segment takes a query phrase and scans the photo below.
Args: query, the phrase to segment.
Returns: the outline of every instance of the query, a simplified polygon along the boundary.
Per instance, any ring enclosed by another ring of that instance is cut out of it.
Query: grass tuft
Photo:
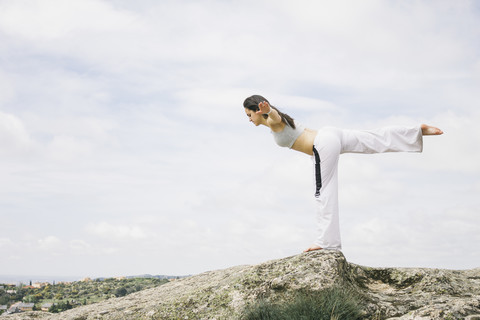
[[[296,292],[291,302],[279,304],[262,299],[251,305],[247,306],[242,315],[241,320],[290,320],[294,319],[303,320],[357,320],[362,318],[363,303],[361,298],[357,293],[352,290],[337,287],[333,287],[318,291],[302,291]]]

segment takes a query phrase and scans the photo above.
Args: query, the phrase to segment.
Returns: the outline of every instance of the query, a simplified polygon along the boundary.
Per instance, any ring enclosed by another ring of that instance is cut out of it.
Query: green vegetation
[[[114,297],[121,297],[142,290],[159,286],[168,282],[168,279],[148,278],[138,278],[120,279],[108,278],[103,280],[99,279],[87,281],[81,281],[68,283],[48,284],[39,288],[35,288],[23,285],[19,286],[4,285],[0,284],[0,299],[0,305],[5,305],[9,306],[18,301],[35,304],[34,310],[41,310],[43,305],[50,302],[52,305],[49,309],[50,312],[59,312],[70,309],[77,306],[90,304],[105,300]]]
[[[246,320],[288,320],[292,319],[313,320],[356,320],[362,318],[363,303],[361,297],[354,291],[336,287],[317,291],[301,291],[296,293],[290,303],[276,303],[263,299],[247,307],[242,315],[241,319]]]

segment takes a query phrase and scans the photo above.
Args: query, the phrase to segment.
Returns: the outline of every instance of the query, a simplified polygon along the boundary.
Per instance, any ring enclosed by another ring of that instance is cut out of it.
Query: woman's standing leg
[[[316,191],[315,195],[317,227],[318,236],[313,247],[319,247],[325,249],[341,250],[341,243],[339,223],[338,190],[338,162],[341,149],[341,131],[334,128],[324,128],[318,132],[314,145],[314,154],[312,158],[315,165],[315,169]]]

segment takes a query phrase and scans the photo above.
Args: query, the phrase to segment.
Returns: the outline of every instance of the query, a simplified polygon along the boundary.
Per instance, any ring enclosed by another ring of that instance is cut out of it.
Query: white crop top
[[[291,148],[299,136],[304,132],[305,128],[297,123],[295,123],[295,129],[294,129],[287,124],[285,124],[285,126],[283,130],[279,132],[270,131],[274,135],[274,139],[278,146]]]

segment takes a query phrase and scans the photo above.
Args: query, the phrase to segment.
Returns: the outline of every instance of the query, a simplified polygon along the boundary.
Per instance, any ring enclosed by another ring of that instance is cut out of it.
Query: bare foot
[[[316,245],[313,245],[311,246],[303,251],[303,252],[307,252],[317,250],[319,250],[324,249]]]
[[[443,134],[443,131],[441,129],[431,126],[424,124],[422,124],[421,127],[422,131],[422,135],[439,135]]]

